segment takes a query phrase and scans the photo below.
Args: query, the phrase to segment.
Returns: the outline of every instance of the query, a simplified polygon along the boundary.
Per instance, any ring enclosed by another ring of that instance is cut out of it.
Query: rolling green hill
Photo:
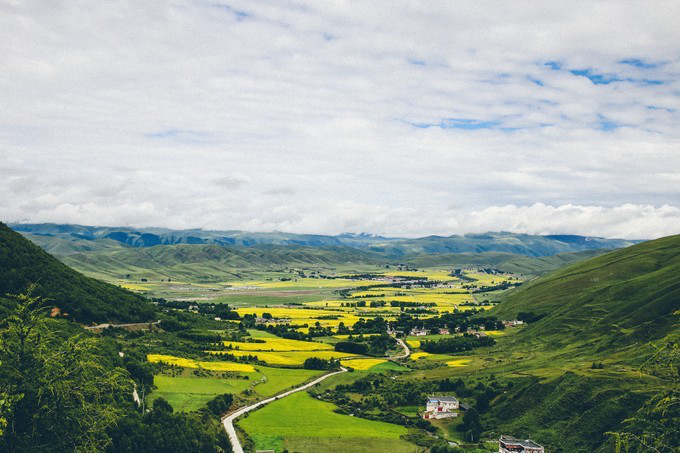
[[[557,255],[532,257],[510,253],[494,252],[420,255],[403,259],[408,264],[415,267],[437,267],[442,266],[463,268],[468,267],[485,267],[497,269],[504,272],[528,275],[540,275],[568,265],[583,260],[609,252],[609,249],[594,249],[577,252],[555,254]]]
[[[144,248],[122,248],[93,252],[71,254],[60,257],[66,264],[89,274],[115,279],[129,274],[136,277],[155,278],[165,278],[170,277],[176,280],[205,281],[221,281],[253,271],[265,271],[287,267],[334,267],[347,265],[378,264],[381,258],[373,253],[342,246],[323,247],[261,245],[249,247],[208,245],[166,245]]]
[[[519,312],[531,312],[545,317],[525,328],[513,340],[519,343],[541,343],[549,349],[568,348],[574,352],[574,345],[579,344],[595,354],[610,354],[628,347],[633,356],[639,356],[639,348],[672,333],[678,333],[680,306],[680,235],[639,244],[566,267],[527,284],[512,292],[494,311],[496,316],[503,319],[514,319]]]
[[[95,251],[86,251],[58,256],[67,265],[93,276],[106,279],[118,279],[129,274],[135,278],[161,279],[166,278],[189,281],[221,281],[256,271],[269,271],[286,267],[333,269],[350,265],[355,270],[364,265],[379,265],[387,262],[385,257],[378,253],[342,246],[313,247],[299,246],[258,245],[253,247],[179,244],[139,248],[119,247]],[[607,252],[604,248],[579,252],[537,257],[495,252],[419,256],[402,260],[407,264],[417,267],[486,267],[529,276],[539,275],[578,261]]]
[[[671,435],[678,415],[680,327],[680,236],[673,236],[636,245],[571,265],[534,280],[510,292],[490,313],[501,319],[516,319],[519,312],[532,313],[542,318],[499,338],[497,346],[486,355],[482,373],[512,380],[513,386],[496,398],[484,418],[485,422],[494,432],[530,436],[555,452],[587,451],[614,452],[614,437],[607,432],[625,432],[640,436]],[[645,404],[673,401],[665,417],[657,415],[650,420],[654,428],[646,422],[626,422],[633,417],[646,419]],[[622,451],[650,451],[642,448]]]
[[[39,247],[12,230],[4,224],[0,222],[0,295],[23,293],[32,282],[37,285],[36,294],[47,298],[64,313],[68,313],[68,318],[84,323],[112,321],[117,322],[129,322],[150,320],[154,318],[154,308],[146,299],[121,288],[87,277],[66,266]]]
[[[530,276],[540,275],[571,263],[603,253],[611,248],[629,246],[635,241],[569,236],[544,236],[504,233],[473,234],[445,237],[433,236],[414,239],[388,238],[364,234],[344,234],[336,236],[304,235],[285,233],[252,233],[235,231],[174,230],[157,228],[134,229],[130,228],[47,224],[13,224],[13,228],[70,266],[93,277],[108,280],[126,278],[167,279],[195,282],[216,282],[228,280],[254,272],[266,272],[288,267],[336,270],[340,268],[363,271],[374,265],[405,263],[418,268],[438,266],[455,267],[483,267]]]

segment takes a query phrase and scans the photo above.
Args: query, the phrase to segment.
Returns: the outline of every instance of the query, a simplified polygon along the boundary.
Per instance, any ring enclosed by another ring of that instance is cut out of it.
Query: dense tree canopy
[[[0,331],[0,389],[5,403],[2,408],[3,430],[0,440],[0,451],[46,451],[100,450],[111,440],[105,432],[121,414],[119,397],[132,390],[132,383],[123,369],[108,367],[99,356],[96,339],[79,336],[65,336],[59,326],[62,322],[47,318],[41,304],[43,300],[30,294],[15,296],[16,307],[3,322]]]

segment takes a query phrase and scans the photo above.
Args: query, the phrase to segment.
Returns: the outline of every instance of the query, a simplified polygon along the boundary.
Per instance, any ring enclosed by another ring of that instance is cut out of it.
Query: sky
[[[360,232],[407,237],[501,230],[537,234],[576,234],[640,239],[680,234],[680,2],[598,1],[587,2],[383,1],[155,1],[59,2],[0,0],[0,220],[7,222],[46,222],[117,226],[228,229],[330,234]]]

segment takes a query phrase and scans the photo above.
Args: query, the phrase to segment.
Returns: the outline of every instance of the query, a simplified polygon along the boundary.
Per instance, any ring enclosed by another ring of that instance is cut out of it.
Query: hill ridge
[[[0,295],[23,293],[30,284],[37,284],[35,294],[49,299],[51,304],[57,307],[71,319],[84,323],[112,321],[144,321],[153,319],[156,310],[145,298],[121,288],[85,276],[64,264],[4,224],[0,221]]]

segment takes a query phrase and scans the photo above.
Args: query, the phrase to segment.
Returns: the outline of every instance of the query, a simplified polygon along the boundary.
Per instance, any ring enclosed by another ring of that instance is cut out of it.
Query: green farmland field
[[[260,383],[255,387],[255,391],[262,396],[272,396],[292,387],[303,383],[317,376],[323,374],[323,371],[317,370],[294,369],[282,368],[276,368],[257,366],[256,369],[268,379],[264,382]]]
[[[316,400],[303,391],[272,403],[242,419],[238,423],[253,440],[255,444],[255,449],[272,449],[279,451],[286,449],[299,452],[340,451],[347,450],[350,445],[353,452],[373,452],[377,451],[412,452],[415,446],[399,438],[408,432],[404,427],[387,423],[368,420],[334,413],[335,405]]]
[[[251,379],[241,379],[235,378],[229,379],[219,378],[175,377],[159,375],[154,377],[154,384],[158,387],[149,397],[149,405],[158,397],[166,399],[176,411],[192,411],[202,408],[206,403],[217,395],[228,393],[237,394],[248,388],[258,376],[256,373],[247,373]]]
[[[303,383],[323,373],[323,371],[298,369],[276,368],[257,366],[257,373],[238,373],[249,379],[237,378],[203,377],[197,377],[189,375],[177,376],[156,375],[153,380],[157,388],[147,397],[147,403],[150,404],[159,397],[166,399],[176,411],[193,411],[204,407],[208,401],[220,394],[229,393],[236,395],[249,388],[253,388],[260,396],[269,397]]]

